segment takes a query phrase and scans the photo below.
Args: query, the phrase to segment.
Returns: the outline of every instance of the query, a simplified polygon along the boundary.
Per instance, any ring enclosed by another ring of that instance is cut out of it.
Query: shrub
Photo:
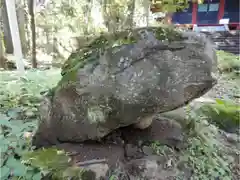
[[[240,68],[240,56],[238,55],[236,55],[222,51],[218,51],[217,53],[218,57],[218,68],[220,72],[232,72],[236,74],[239,74]]]
[[[222,129],[228,132],[237,132],[239,127],[240,121],[239,115],[240,111],[240,105],[232,101],[228,100],[223,100],[217,99],[215,103],[203,105],[199,110],[204,114],[210,123],[214,124],[221,129]]]

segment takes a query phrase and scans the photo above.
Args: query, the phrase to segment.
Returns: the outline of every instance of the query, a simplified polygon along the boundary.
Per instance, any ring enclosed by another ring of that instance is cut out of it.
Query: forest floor
[[[227,126],[220,126],[215,119],[209,119],[209,117],[220,118],[229,118],[228,115],[222,117],[211,114],[198,114],[199,107],[210,104],[216,104],[220,106],[226,101],[239,102],[239,78],[232,78],[228,76],[217,74],[218,84],[202,97],[195,100],[187,107],[178,109],[174,111],[156,116],[152,126],[145,130],[138,130],[128,127],[117,130],[109,135],[100,143],[91,142],[83,144],[61,144],[56,147],[69,151],[73,164],[89,169],[95,172],[95,177],[108,173],[105,179],[114,180],[126,179],[135,180],[145,179],[160,180],[174,179],[211,180],[235,180],[240,179],[240,172],[239,157],[240,153],[239,134],[239,127]],[[21,77],[16,72],[10,71],[4,71],[0,72],[0,120],[1,129],[0,134],[1,164],[1,179],[9,179],[9,177],[24,177],[21,179],[27,179],[27,174],[32,177],[40,177],[40,171],[37,175],[31,170],[24,170],[27,166],[20,168],[22,154],[32,150],[26,133],[32,133],[36,130],[38,117],[38,112],[37,108],[42,97],[42,92],[54,87],[60,79],[60,69],[52,69],[48,70],[28,70],[25,76]],[[89,180],[94,179],[92,175],[87,175]],[[7,130],[7,136],[5,126],[12,128]],[[231,117],[227,123],[231,124]],[[225,101],[215,100],[219,98]],[[119,162],[117,167],[115,162]]]

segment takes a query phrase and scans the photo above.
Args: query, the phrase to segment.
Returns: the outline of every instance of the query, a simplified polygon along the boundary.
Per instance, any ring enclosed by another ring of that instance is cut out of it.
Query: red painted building
[[[240,17],[240,5],[239,0],[205,0],[203,4],[193,3],[190,2],[189,7],[180,12],[173,13],[172,18],[172,22],[173,24],[182,25],[191,25],[195,24],[199,26],[210,26],[215,25],[213,26],[219,25],[220,18],[221,19],[229,19],[229,28],[234,29],[239,28],[240,26],[239,15]]]

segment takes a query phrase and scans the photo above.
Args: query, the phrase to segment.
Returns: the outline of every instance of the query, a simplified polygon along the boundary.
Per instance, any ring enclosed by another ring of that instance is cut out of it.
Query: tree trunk
[[[136,27],[143,27],[148,26],[148,20],[149,12],[147,11],[150,11],[150,2],[149,2],[142,0],[135,0],[135,11],[134,22],[136,25]]]
[[[35,6],[34,0],[29,0],[29,6],[28,6],[30,18],[31,27],[32,37],[32,66],[33,68],[37,68],[36,50],[36,33],[35,18],[35,14],[34,10]]]
[[[108,1],[109,0],[103,0],[101,5],[102,7],[101,6],[102,11],[102,15],[104,20],[104,23],[107,28],[109,32],[111,31],[109,19],[107,11]]]
[[[174,13],[167,13],[164,19],[164,24],[166,24],[171,25],[172,23],[172,14]]]
[[[91,8],[93,4],[93,0],[85,0],[86,2],[86,3],[82,8],[84,16],[84,21],[86,26],[84,28],[84,35],[89,35],[90,31],[91,17]]]
[[[3,35],[1,25],[0,28],[0,69],[5,69],[5,60],[4,56],[5,52],[3,41]]]
[[[31,37],[31,28],[30,21],[29,12],[29,8],[28,4],[29,4],[27,0],[25,0],[23,1],[24,5],[25,12],[24,15],[25,17],[24,18],[26,23],[25,24],[25,32],[26,36],[25,36],[27,44],[28,50],[28,54],[31,54],[30,50],[32,46]]]
[[[117,11],[115,6],[114,6],[116,2],[114,1],[116,0],[103,0],[102,5],[101,3],[102,9],[102,14],[104,21],[104,23],[108,30],[108,32],[116,32],[114,31],[119,30],[118,18],[115,13]]]
[[[17,19],[16,10],[15,0],[5,0],[6,6],[9,22],[10,29],[11,33],[14,50],[14,57],[16,60],[16,62],[17,70],[22,73],[24,72],[25,68],[24,69],[23,57],[21,43],[20,39],[19,30]]]
[[[2,13],[1,15],[3,23],[3,31],[4,45],[6,49],[7,50],[5,50],[7,54],[13,54],[13,47],[12,38],[10,30],[8,17],[7,12],[5,0],[1,0],[2,6]]]
[[[1,26],[2,22],[2,19],[0,19],[0,69],[5,69],[5,60],[4,56],[5,52],[4,45],[4,39],[2,25]],[[2,17],[2,11],[3,7],[2,4],[2,0],[0,2],[0,17]]]
[[[25,17],[25,13],[24,6],[22,3],[17,10],[17,14],[19,27],[20,37],[22,45],[22,49],[24,56],[28,53],[28,48],[29,50],[28,44],[26,38],[25,23],[26,25]]]
[[[145,12],[146,24],[147,28],[149,25],[149,20],[150,6],[150,1],[144,1],[143,5],[144,7]]]
[[[135,4],[135,0],[131,0],[129,1],[128,2],[128,6],[127,11],[128,13],[126,18],[126,22],[124,24],[125,28],[127,28],[132,29],[134,26],[134,18]]]

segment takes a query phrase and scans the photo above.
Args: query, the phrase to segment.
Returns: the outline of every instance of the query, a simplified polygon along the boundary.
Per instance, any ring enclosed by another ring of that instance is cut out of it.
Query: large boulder
[[[171,29],[159,27],[149,27],[125,31],[112,34],[103,34],[91,42],[86,46],[71,55],[64,65],[62,71],[62,79],[54,89],[50,91],[43,101],[40,107],[41,120],[37,131],[33,140],[33,144],[37,146],[42,146],[55,144],[59,142],[82,142],[88,140],[99,140],[117,128],[127,126],[134,124],[139,128],[146,128],[151,124],[152,118],[155,114],[170,111],[180,107],[201,96],[213,87],[216,81],[211,74],[213,66],[216,64],[216,55],[214,47],[211,41],[207,39],[205,35],[188,32],[181,32]]]

